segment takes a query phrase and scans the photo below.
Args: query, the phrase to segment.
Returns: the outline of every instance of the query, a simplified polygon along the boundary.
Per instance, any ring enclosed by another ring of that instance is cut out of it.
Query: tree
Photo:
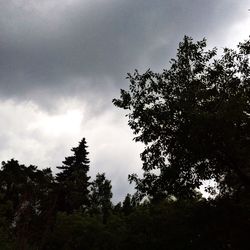
[[[8,226],[11,231],[15,232],[17,245],[18,245],[19,249],[26,249],[28,244],[35,241],[39,238],[40,245],[48,226],[51,226],[48,215],[50,215],[49,211],[53,202],[52,197],[54,180],[50,169],[39,170],[36,166],[31,165],[27,167],[19,163],[13,159],[6,162],[2,162],[2,168],[0,171],[0,195],[1,204],[4,204],[5,211],[4,220],[8,222]]]
[[[133,198],[130,194],[127,194],[123,202],[122,210],[123,212],[126,216],[132,213],[135,208],[136,205],[135,204]]]
[[[60,211],[64,211],[68,213],[72,213],[74,211],[79,209],[83,209],[89,205],[89,192],[88,188],[90,184],[89,181],[90,177],[87,176],[87,172],[89,171],[89,162],[86,141],[84,137],[79,143],[78,147],[72,148],[73,156],[66,157],[64,161],[62,166],[58,167],[57,168],[63,171],[57,174],[56,179],[59,185],[58,208]]]
[[[111,182],[112,181],[107,180],[104,173],[100,174],[98,173],[95,180],[91,183],[90,191],[91,213],[97,214],[101,214],[103,219],[103,223],[106,223],[111,209],[112,208],[112,204],[111,199],[113,195],[111,189],[112,189]]]
[[[185,36],[177,51],[177,58],[171,60],[170,68],[165,70],[161,73],[154,73],[150,69],[141,75],[137,70],[132,74],[127,74],[130,84],[128,92],[122,89],[120,99],[114,99],[113,103],[118,107],[128,110],[128,123],[135,135],[134,140],[145,143],[145,148],[141,155],[144,173],[142,179],[134,174],[129,177],[130,181],[135,181],[137,189],[141,196],[148,195],[152,197],[163,197],[170,195],[190,197],[195,196],[195,189],[200,187],[203,181],[213,179],[217,182],[221,192],[231,194],[240,190],[250,190],[250,160],[249,156],[250,148],[250,68],[249,64],[250,40],[238,44],[238,50],[234,50],[225,48],[223,54],[219,57],[216,49],[205,51],[206,40],[195,42],[189,37]]]

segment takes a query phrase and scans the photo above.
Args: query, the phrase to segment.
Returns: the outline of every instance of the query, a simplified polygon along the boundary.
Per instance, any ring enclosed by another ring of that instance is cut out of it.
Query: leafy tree
[[[87,176],[87,172],[89,171],[89,162],[86,141],[84,137],[79,143],[78,147],[72,148],[73,156],[66,157],[64,162],[62,166],[58,167],[57,168],[63,171],[57,174],[56,179],[59,185],[58,206],[59,211],[65,211],[71,213],[76,210],[81,209],[89,205],[89,192],[88,188],[90,184],[89,181],[90,177]]]
[[[112,207],[112,204],[111,199],[113,195],[111,189],[112,189],[111,182],[112,181],[107,180],[104,173],[100,174],[98,173],[95,180],[91,183],[90,190],[90,201],[91,205],[90,207],[91,213],[97,214],[101,214],[103,219],[103,222],[106,223]]]
[[[114,205],[113,209],[113,213],[119,215],[122,211],[122,206],[121,202],[119,202],[115,205]]]
[[[150,69],[141,75],[137,70],[132,74],[127,74],[130,84],[128,92],[122,89],[120,99],[114,99],[113,102],[117,107],[128,110],[128,123],[135,135],[135,140],[145,144],[145,148],[141,155],[144,173],[143,178],[139,178],[135,175],[130,175],[130,181],[135,181],[137,189],[141,196],[147,195],[162,198],[169,195],[174,195],[180,197],[191,197],[196,195],[195,189],[200,187],[203,181],[213,179],[217,182],[220,192],[230,194],[244,190],[250,190],[250,160],[249,156],[250,148],[250,68],[249,64],[250,46],[250,40],[239,44],[238,50],[234,50],[225,48],[223,54],[219,56],[216,49],[206,51],[206,40],[195,42],[189,37],[185,36],[183,41],[179,45],[176,59],[171,60],[170,68],[165,70],[161,73],[154,73]]]
[[[122,207],[122,211],[125,215],[129,215],[130,214],[134,211],[136,204],[134,200],[134,197],[129,194],[127,194],[123,202]]]
[[[27,167],[18,163],[19,162],[13,159],[6,162],[2,162],[2,168],[0,172],[0,188],[2,208],[5,208],[4,220],[8,223],[8,228],[15,232],[15,236],[17,244],[20,248],[18,249],[25,249],[29,243],[30,244],[38,239],[42,240],[48,226],[52,226],[49,222],[48,212],[51,207],[52,200],[51,195],[53,188],[53,177],[50,169],[38,170],[37,167],[31,165]]]

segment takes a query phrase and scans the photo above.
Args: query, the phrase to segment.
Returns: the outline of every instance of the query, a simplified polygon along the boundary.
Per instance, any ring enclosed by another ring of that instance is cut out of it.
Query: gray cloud
[[[241,12],[244,8],[244,2],[239,3],[233,0],[223,1],[203,1],[199,0],[187,1],[160,0],[152,1],[139,0],[103,1],[98,1],[76,1],[63,7],[54,6],[48,7],[47,11],[41,11],[42,7],[23,1],[5,1],[1,3],[0,34],[0,86],[2,95],[15,96],[25,96],[32,99],[37,95],[32,96],[33,92],[42,94],[44,90],[49,89],[48,95],[63,94],[81,95],[87,92],[94,92],[99,88],[107,94],[124,83],[123,79],[126,73],[136,68],[144,69],[148,67],[159,69],[166,65],[170,55],[174,56],[177,43],[186,33],[200,39],[204,36],[222,39],[232,24],[239,19]]]

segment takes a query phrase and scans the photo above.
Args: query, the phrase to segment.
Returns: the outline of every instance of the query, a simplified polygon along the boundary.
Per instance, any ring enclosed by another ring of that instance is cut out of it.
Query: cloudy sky
[[[77,145],[84,136],[89,146],[91,165],[90,173],[93,177],[98,172],[105,172],[112,181],[115,202],[122,199],[127,192],[132,192],[132,188],[128,185],[127,174],[134,172],[140,173],[141,164],[138,156],[143,147],[132,142],[133,136],[124,117],[124,112],[114,107],[111,102],[113,97],[118,97],[120,88],[127,88],[126,73],[131,72],[136,68],[142,72],[149,68],[159,72],[168,66],[169,58],[174,57],[178,43],[186,33],[196,39],[207,38],[209,47],[217,46],[219,49],[226,46],[233,47],[240,41],[246,40],[250,33],[250,2],[246,0],[124,0],[0,0],[0,161],[14,158],[25,164],[35,164],[41,168],[50,167],[56,172],[56,168],[66,156],[70,156],[70,148]]]

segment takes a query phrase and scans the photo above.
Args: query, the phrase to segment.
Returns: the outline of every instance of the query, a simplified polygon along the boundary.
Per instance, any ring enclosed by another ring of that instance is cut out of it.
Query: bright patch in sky
[[[28,129],[33,130],[38,130],[45,134],[47,136],[56,137],[61,136],[67,134],[76,134],[80,132],[81,128],[81,124],[83,117],[82,111],[77,109],[73,109],[71,110],[67,110],[63,113],[52,115],[47,114],[42,112],[36,117],[36,121],[29,124]]]
[[[249,38],[250,32],[250,11],[244,11],[242,14],[241,19],[233,25],[231,27],[229,34],[228,33],[226,40],[226,44],[222,47],[235,47],[233,46],[238,45],[239,42],[243,42]]]

